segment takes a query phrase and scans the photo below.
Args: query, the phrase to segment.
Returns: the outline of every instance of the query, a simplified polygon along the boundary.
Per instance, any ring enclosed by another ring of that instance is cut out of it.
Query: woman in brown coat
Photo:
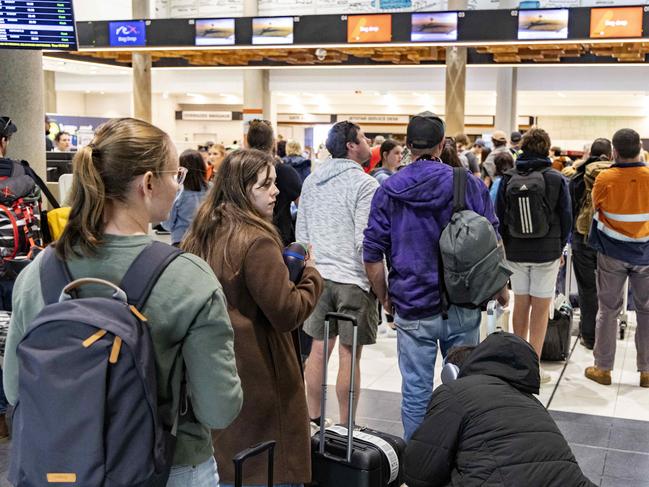
[[[276,440],[274,471],[276,485],[300,485],[311,481],[309,430],[309,422],[300,364],[291,334],[312,312],[322,291],[322,279],[315,268],[313,260],[308,257],[301,281],[296,284],[290,282],[287,268],[283,261],[280,238],[272,223],[273,209],[278,191],[275,185],[276,175],[272,156],[256,150],[241,150],[229,154],[223,162],[210,193],[199,209],[183,247],[208,261],[223,286],[235,335],[235,356],[244,396],[243,406],[240,415],[227,429],[213,432],[213,441],[222,487],[234,482],[232,458],[239,451],[266,440]],[[252,459],[246,463],[244,485],[260,485],[266,483],[266,457]]]

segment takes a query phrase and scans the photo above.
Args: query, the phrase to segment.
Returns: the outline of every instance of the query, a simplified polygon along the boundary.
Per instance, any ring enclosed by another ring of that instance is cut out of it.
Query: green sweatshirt
[[[164,272],[155,286],[143,310],[150,326],[155,352],[158,386],[158,406],[169,411],[169,417],[162,418],[168,426],[173,423],[180,399],[181,370],[180,357],[185,361],[192,407],[197,423],[181,418],[174,461],[175,465],[197,465],[207,460],[213,453],[210,429],[224,429],[236,418],[241,408],[243,396],[236,368],[233,346],[233,333],[222,288],[210,267],[201,259],[191,254],[183,254],[174,260]],[[13,293],[13,313],[8,335],[3,370],[4,386],[9,403],[15,404],[18,399],[18,368],[16,348],[29,325],[44,306],[40,283],[40,258],[38,257],[18,276]],[[151,240],[148,236],[106,236],[98,255],[91,258],[72,258],[67,262],[73,278],[92,277],[103,279],[118,284],[135,258]],[[105,288],[88,286],[81,289],[81,296],[111,295]]]

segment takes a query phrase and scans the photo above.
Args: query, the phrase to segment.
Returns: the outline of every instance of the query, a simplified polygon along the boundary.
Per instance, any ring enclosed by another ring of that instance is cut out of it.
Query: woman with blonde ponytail
[[[309,420],[299,352],[295,348],[292,333],[312,312],[322,291],[323,283],[312,258],[308,257],[301,279],[295,284],[290,281],[288,270],[283,261],[280,237],[272,223],[273,211],[278,193],[274,160],[270,154],[252,149],[235,151],[225,158],[214,180],[214,185],[200,208],[182,245],[184,249],[197,254],[209,262],[223,286],[235,335],[235,356],[244,394],[244,401],[240,415],[229,427],[213,434],[215,453],[221,476],[221,487],[230,487],[234,482],[234,471],[231,459],[238,452],[261,441],[276,440],[274,471],[276,487],[297,486],[311,481]],[[244,470],[244,485],[266,485],[266,460],[257,459],[250,462]]]
[[[219,481],[211,440],[210,429],[224,429],[235,419],[241,409],[242,393],[233,355],[233,332],[221,286],[209,266],[197,256],[185,253],[173,260],[158,279],[142,311],[150,326],[155,356],[158,391],[158,406],[163,424],[169,428],[173,425],[180,403],[183,362],[185,367],[193,414],[182,419],[178,428],[175,455],[167,487],[218,487]],[[132,262],[152,241],[149,232],[150,222],[165,220],[186,173],[178,164],[178,156],[169,136],[157,127],[136,119],[124,118],[108,121],[98,129],[92,142],[79,150],[73,161],[70,220],[55,247],[58,258],[65,261],[74,279],[92,277],[119,284]],[[31,322],[44,306],[40,281],[40,255],[19,276],[14,289],[14,312],[5,354],[4,385],[9,401],[14,405],[18,399],[18,366],[16,348]],[[103,287],[79,287],[80,296],[110,296]]]

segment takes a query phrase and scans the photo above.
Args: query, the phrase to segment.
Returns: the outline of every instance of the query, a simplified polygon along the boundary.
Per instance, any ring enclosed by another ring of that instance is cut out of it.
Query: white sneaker
[[[550,374],[546,372],[543,368],[540,368],[540,383],[542,384],[546,384],[550,382],[551,380],[552,379]]]

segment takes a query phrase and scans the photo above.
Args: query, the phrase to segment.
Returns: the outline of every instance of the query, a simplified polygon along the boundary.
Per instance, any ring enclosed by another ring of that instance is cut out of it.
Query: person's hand
[[[502,307],[507,307],[509,303],[510,295],[509,296],[509,291],[506,285],[501,290],[494,298],[495,299],[499,302]]]
[[[389,299],[389,295],[386,294],[386,295],[381,301],[385,312],[390,315],[394,316],[394,308],[390,298]]]
[[[311,244],[308,244],[307,251],[307,253],[305,257],[305,267],[310,267],[315,268],[316,266],[315,257],[313,252],[313,248]]]
[[[563,267],[565,264],[565,258],[563,254],[562,254],[560,258],[560,267]]]

